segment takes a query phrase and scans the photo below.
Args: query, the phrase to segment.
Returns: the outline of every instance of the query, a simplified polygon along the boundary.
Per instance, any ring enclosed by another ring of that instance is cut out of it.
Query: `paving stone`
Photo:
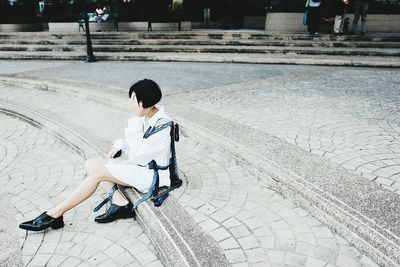
[[[112,245],[103,252],[108,255],[111,258],[113,258],[123,253],[125,250],[120,246],[116,244],[114,244]]]
[[[382,177],[378,177],[375,181],[380,184],[387,185],[385,186],[390,186],[394,183],[393,180],[387,179]]]
[[[250,231],[248,229],[245,225],[241,225],[234,227],[230,229],[230,231],[233,235],[235,238],[239,238],[244,237],[250,235]]]
[[[107,260],[103,262],[98,265],[99,267],[102,266],[100,267],[105,267],[116,266],[114,267],[118,266],[110,259],[107,259]]]
[[[69,257],[59,266],[64,267],[69,267],[78,266],[81,262],[81,261],[77,259],[72,257]]]
[[[62,262],[66,259],[67,259],[67,256],[65,255],[52,254],[52,255],[47,264],[47,266],[60,266]]]
[[[241,222],[239,221],[235,218],[231,218],[229,219],[224,222],[223,223],[224,226],[228,228],[236,227],[241,225]]]
[[[257,240],[252,236],[248,236],[244,237],[237,239],[241,247],[246,250],[255,248],[259,247],[259,244]]]
[[[227,250],[235,248],[240,248],[240,246],[236,240],[232,237],[230,238],[229,238],[225,240],[224,240],[219,243],[221,247],[225,250]]]
[[[268,256],[271,262],[274,263],[283,263],[283,260],[285,255],[285,251],[279,251],[269,250],[268,252]]]
[[[221,228],[218,228],[209,233],[217,242],[221,242],[219,241],[229,238],[231,236],[229,232],[227,232],[224,228],[220,227]]]
[[[99,251],[91,247],[87,246],[86,245],[79,256],[81,258],[85,260],[89,259],[90,258],[96,254]]]
[[[221,210],[217,210],[216,212],[210,215],[211,218],[220,223],[224,222],[225,221],[231,217],[229,214]],[[229,223],[228,226],[225,227],[229,227]]]
[[[225,250],[224,252],[227,259],[231,264],[238,263],[246,261],[246,258],[242,250],[240,249],[234,249],[230,250]]]
[[[48,243],[42,243],[38,251],[38,253],[49,254],[53,254],[55,251],[58,243],[54,242],[50,242]]]
[[[86,262],[87,262],[93,265],[97,265],[106,260],[107,260],[107,256],[101,252],[97,252],[96,254],[89,258]]]
[[[136,255],[136,259],[143,264],[149,263],[157,259],[155,255],[149,251],[147,250],[140,254]]]
[[[32,259],[29,264],[33,266],[45,266],[46,264],[49,260],[52,255],[50,254],[41,254],[37,253]]]
[[[123,252],[123,253],[117,256],[113,259],[115,263],[120,265],[121,266],[125,265],[129,265],[130,263],[135,261],[135,259],[132,255],[127,252]]]
[[[260,262],[264,262],[268,261],[268,257],[264,249],[258,248],[255,249],[245,250],[245,253],[247,260],[250,264]]]
[[[297,242],[296,245],[295,251],[296,253],[308,256],[313,256],[315,253],[315,245],[301,242]]]
[[[208,219],[207,220],[202,222],[199,224],[206,232],[210,232],[214,230],[219,227],[219,224],[214,221],[215,220]]]
[[[310,257],[308,257],[305,264],[306,267],[321,267],[326,266],[326,262]]]
[[[290,266],[304,266],[306,262],[307,258],[307,257],[295,253],[289,252],[287,252],[285,256],[284,263]]]

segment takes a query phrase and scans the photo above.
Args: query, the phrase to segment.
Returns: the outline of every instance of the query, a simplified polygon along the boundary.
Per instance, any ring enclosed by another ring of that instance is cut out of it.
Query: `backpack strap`
[[[183,183],[183,181],[179,178],[178,169],[175,150],[175,142],[179,141],[179,125],[175,123],[173,124],[172,124],[170,133],[171,139],[171,156],[169,165],[170,177],[171,182],[169,188],[161,193],[162,194],[157,195],[151,199],[154,204],[155,207],[161,206],[162,204],[169,195],[169,191],[170,192],[175,189],[180,187]]]
[[[114,184],[112,188],[110,189],[108,197],[105,199],[92,210],[95,212],[96,212],[103,206],[109,201],[111,206],[112,202],[113,195],[117,189],[118,189],[117,184]]]
[[[169,168],[170,164],[166,166],[158,166],[154,159],[152,161],[148,163],[148,165],[149,169],[153,169],[154,172],[152,182],[149,189],[147,193],[140,198],[134,205],[134,209],[138,209],[136,208],[143,202],[158,194],[159,186],[159,175],[158,170],[166,170]],[[170,120],[166,118],[162,118],[157,121],[155,126],[154,127],[150,127],[145,133],[143,137],[145,140],[154,134],[155,134],[167,128],[167,127],[171,127],[174,123]]]
[[[161,131],[167,128],[168,127],[172,126],[174,124],[173,121],[170,120],[165,118],[160,118],[156,123],[156,124],[163,121],[161,120],[168,120],[168,121],[164,123],[159,125],[155,125],[154,127],[150,127],[145,133],[143,137],[145,139],[146,139],[152,135]]]
[[[136,208],[143,202],[149,199],[158,193],[159,179],[159,175],[158,170],[167,170],[169,166],[161,166],[157,165],[155,161],[153,159],[148,165],[149,169],[153,169],[154,173],[153,172],[153,177],[152,182],[149,189],[147,193],[138,200],[134,205],[134,209],[138,209]]]

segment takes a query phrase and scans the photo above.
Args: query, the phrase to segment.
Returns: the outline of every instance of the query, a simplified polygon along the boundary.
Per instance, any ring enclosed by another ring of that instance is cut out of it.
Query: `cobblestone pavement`
[[[193,141],[190,137],[183,137],[177,148],[181,170],[187,178],[187,186],[184,192],[176,192],[180,202],[199,225],[219,243],[232,266],[377,266],[368,257],[320,223],[304,210],[285,199],[270,186],[259,181],[250,173],[238,165],[235,160],[213,148]],[[58,93],[0,86],[1,98],[10,100],[24,106],[33,106],[37,111],[49,110],[64,120],[71,120],[79,126],[103,138],[114,140],[122,132],[127,113],[110,109],[104,105],[78,98],[68,97]],[[115,233],[110,235],[107,231],[119,232],[120,239],[109,242],[111,252],[105,248],[101,249],[106,255],[120,252],[130,256],[136,255],[137,246],[150,248],[144,252],[150,258],[152,254],[150,243],[137,224],[131,221],[122,221],[95,230],[96,224],[92,222],[91,203],[76,209],[67,219],[68,224],[63,231],[50,231],[44,234],[30,234],[28,238],[37,238],[30,243],[46,245],[50,254],[57,259],[63,256],[54,256],[59,250],[52,250],[51,242],[65,242],[60,247],[61,254],[74,260],[74,246],[79,251],[81,242],[94,239],[99,240],[99,244],[108,238],[115,237]],[[82,158],[75,155],[53,138],[42,133],[37,129],[15,120],[7,119],[7,129],[22,127],[27,135],[41,136],[27,140],[43,140],[40,147],[47,152],[28,161],[23,158],[30,155],[26,153],[14,159],[12,164],[19,165],[23,162],[31,162],[28,168],[19,168],[17,173],[24,172],[21,176],[28,180],[32,179],[36,164],[45,166],[44,180],[58,183],[75,177],[79,181],[82,177]],[[24,134],[19,132],[15,135],[1,134],[4,144],[11,143],[17,156],[21,150],[17,147],[33,147],[24,145]],[[20,193],[25,196],[25,203],[46,197],[50,189],[35,184],[36,192]],[[32,210],[20,211],[17,221],[36,214],[46,206],[42,204],[49,201],[52,205],[56,198],[49,200],[35,201]],[[56,153],[55,162],[48,160],[47,155],[49,150]],[[63,186],[56,192],[60,198],[66,195],[68,188],[61,193]],[[71,172],[58,171],[61,166],[71,167]],[[78,114],[70,110],[78,110],[85,106],[84,111]],[[95,231],[96,236],[89,239],[90,231]],[[32,254],[43,255],[35,249],[31,249]],[[9,191],[13,193],[17,185],[11,185]],[[39,260],[46,260],[47,256],[39,256]],[[9,179],[18,185],[18,179]],[[14,172],[7,171],[7,177]],[[25,204],[19,204],[16,198],[17,207]],[[138,265],[141,259],[135,258]],[[135,241],[127,245],[128,240]],[[14,136],[13,142],[8,140]],[[73,185],[70,179],[68,185]],[[43,158],[47,160],[36,160]]]
[[[293,204],[289,199],[285,199],[271,187],[260,181],[250,173],[239,166],[235,160],[220,152],[200,144],[190,144],[190,140],[184,139],[180,146],[179,155],[183,160],[180,164],[181,169],[188,178],[188,185],[184,193],[180,196],[179,201],[193,217],[196,222],[219,243],[232,266],[306,266],[310,267],[325,266],[377,266],[374,262],[314,218],[303,209]]]
[[[44,130],[17,118],[8,116],[0,113],[0,179],[4,191],[8,192],[17,211],[16,218],[18,223],[34,218],[47,209],[58,203],[68,196],[85,177],[83,168],[84,158],[73,149]],[[103,193],[100,188],[97,194],[79,206],[64,215],[65,227],[59,230],[48,230],[40,232],[27,232],[19,230],[22,251],[22,255],[25,266],[86,266],[163,266],[158,259],[149,239],[137,222],[130,220],[121,220],[105,225],[98,224],[93,221],[96,214],[92,212],[95,204],[102,200]]]
[[[296,73],[278,77],[227,86],[216,87],[211,89],[188,93],[185,98],[192,106],[235,122],[259,129],[287,141],[312,153],[323,156],[335,163],[344,167],[380,184],[391,191],[400,192],[400,72],[396,70],[375,70],[363,69],[353,70],[335,69],[328,70],[324,69],[300,74]]]

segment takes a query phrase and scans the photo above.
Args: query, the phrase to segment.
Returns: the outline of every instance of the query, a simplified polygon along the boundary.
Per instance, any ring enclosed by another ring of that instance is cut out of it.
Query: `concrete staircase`
[[[312,36],[301,34],[267,34],[260,32],[214,32],[196,31],[194,32],[170,32],[158,33],[136,32],[96,32],[92,34],[93,49],[96,57],[102,60],[135,60],[230,62],[253,63],[308,64],[398,67],[400,52],[400,34],[376,34],[364,36],[334,36],[330,35]],[[39,33],[0,33],[0,59],[61,59],[76,60],[85,58],[86,44],[84,33],[70,34],[53,34],[43,32]]]

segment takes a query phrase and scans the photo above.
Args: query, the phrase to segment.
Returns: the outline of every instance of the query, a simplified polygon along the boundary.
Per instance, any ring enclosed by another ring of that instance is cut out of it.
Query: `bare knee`
[[[93,158],[91,159],[86,160],[85,165],[85,170],[88,175],[94,174],[94,172],[98,171],[105,163],[105,161],[101,159]]]
[[[110,176],[107,169],[105,168],[104,164],[98,163],[100,164],[95,164],[91,166],[91,168],[88,173],[87,178],[90,179],[94,180],[100,183],[104,181],[108,181],[108,177]]]

